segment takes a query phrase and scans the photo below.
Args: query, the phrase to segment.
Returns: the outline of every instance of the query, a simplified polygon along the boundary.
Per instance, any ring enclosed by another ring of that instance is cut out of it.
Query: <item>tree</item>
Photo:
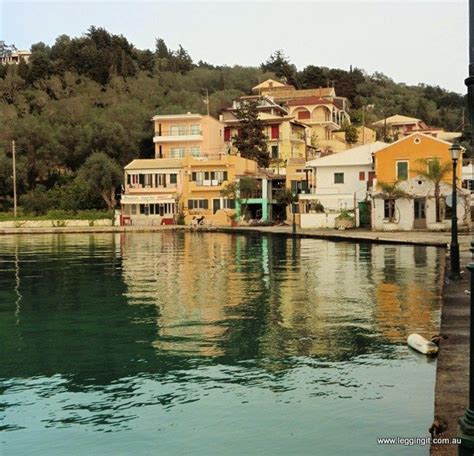
[[[285,82],[297,86],[296,75],[296,69],[295,65],[291,64],[288,58],[282,50],[277,50],[269,57],[267,61],[261,64],[261,68],[262,70],[274,73],[278,78],[284,79]]]
[[[358,139],[358,133],[357,129],[354,125],[350,124],[345,128],[345,136],[346,142],[350,144],[354,144],[357,143]]]
[[[436,221],[437,223],[441,222],[440,199],[441,201],[440,188],[441,181],[452,171],[452,163],[448,161],[442,164],[438,158],[432,159],[423,158],[416,161],[422,166],[414,171],[419,175],[432,182],[434,186],[434,193],[436,209]]]
[[[239,181],[235,182],[231,182],[226,185],[221,191],[221,195],[226,198],[233,200],[240,206],[240,212],[242,217],[246,218],[248,206],[248,200],[254,195],[258,188],[258,183],[256,179],[252,177],[242,177]]]
[[[289,190],[285,188],[282,189],[281,189],[275,194],[275,198],[278,204],[284,207],[285,213],[286,215],[286,210],[287,206],[294,204],[298,202],[298,194],[294,194]],[[293,218],[294,216],[294,212],[292,212],[293,214]]]
[[[236,110],[235,115],[240,122],[239,127],[239,134],[233,137],[232,141],[234,146],[238,149],[242,157],[256,161],[260,167],[267,168],[270,163],[270,159],[267,148],[266,137],[263,131],[263,123],[258,116],[258,105],[256,101],[249,101],[247,102],[242,102],[239,108]]]
[[[186,50],[180,45],[179,46],[178,50],[172,53],[171,59],[171,63],[174,70],[182,74],[185,74],[193,68],[193,63],[192,59]]]
[[[113,210],[116,204],[115,195],[115,189],[122,181],[122,171],[119,165],[102,152],[95,152],[89,157],[79,171],[78,177],[86,183],[91,194],[100,194],[107,206],[108,210]]]

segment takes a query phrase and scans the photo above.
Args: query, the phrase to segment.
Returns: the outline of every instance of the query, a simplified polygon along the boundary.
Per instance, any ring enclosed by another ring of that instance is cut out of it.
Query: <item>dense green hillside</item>
[[[281,77],[301,88],[334,85],[339,95],[348,97],[352,104],[351,116],[356,123],[361,122],[362,106],[373,105],[366,115],[367,122],[396,113],[422,118],[429,124],[455,130],[461,128],[465,99],[460,95],[437,87],[397,84],[382,74],[369,75],[358,69],[348,71],[309,66],[299,72],[281,52],[277,51],[260,68],[215,66],[201,61],[196,63],[181,46],[175,51],[169,49],[163,40],[157,39],[155,51],[137,49],[124,37],[111,34],[103,29],[91,27],[84,36],[77,38],[60,35],[52,47],[39,43],[32,46],[32,56],[29,64],[0,66],[0,207],[6,208],[10,205],[11,183],[11,140],[16,139],[18,160],[18,185],[23,204],[39,212],[50,207],[68,209],[105,206],[105,202],[90,193],[78,170],[94,152],[103,152],[121,167],[134,157],[150,157],[153,152],[151,116],[157,113],[206,112],[205,95],[209,93],[210,113],[217,116],[221,109],[230,105],[231,99],[250,92],[252,87],[268,77]],[[31,206],[39,194],[43,195],[41,204]],[[0,53],[8,51],[8,46],[0,42]]]

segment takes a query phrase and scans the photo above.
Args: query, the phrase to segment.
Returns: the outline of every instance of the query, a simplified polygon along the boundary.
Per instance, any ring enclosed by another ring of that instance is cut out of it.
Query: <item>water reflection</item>
[[[159,431],[166,454],[186,454],[173,448],[174,434],[171,423],[193,437],[197,419],[218,430],[222,438],[220,454],[225,454],[225,427],[237,425],[250,446],[252,430],[246,428],[246,420],[260,417],[264,432],[285,431],[291,418],[292,435],[299,435],[297,445],[292,437],[280,442],[276,449],[266,442],[271,454],[287,454],[305,441],[311,449],[316,439],[329,433],[347,407],[356,407],[366,421],[374,420],[373,427],[358,431],[367,438],[385,425],[377,417],[389,415],[391,430],[409,428],[431,414],[433,366],[405,350],[405,336],[414,331],[429,335],[437,331],[440,307],[441,252],[434,248],[340,243],[279,237],[232,236],[217,234],[163,232],[155,234],[0,236],[0,393],[1,429],[9,431],[9,454],[31,454],[31,448],[22,447],[27,431],[49,429],[54,433],[80,426],[97,431],[139,432],[149,436]],[[317,433],[297,434],[307,426],[303,419],[313,422],[318,415],[328,417]],[[409,421],[400,405],[415,394],[420,405]],[[404,381],[407,375],[426,376],[423,391],[414,391],[418,386]],[[101,454],[117,454],[110,440]],[[30,441],[37,450],[40,438],[35,435]],[[361,443],[365,454],[371,454],[371,447]],[[36,454],[56,454],[48,450]],[[152,432],[149,422],[157,423]]]

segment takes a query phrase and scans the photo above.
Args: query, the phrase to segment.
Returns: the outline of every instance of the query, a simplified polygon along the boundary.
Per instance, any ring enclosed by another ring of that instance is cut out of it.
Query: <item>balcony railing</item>
[[[201,129],[197,129],[185,128],[186,129],[182,129],[159,131],[155,131],[155,137],[159,137],[180,136],[199,136],[203,134],[202,130]]]

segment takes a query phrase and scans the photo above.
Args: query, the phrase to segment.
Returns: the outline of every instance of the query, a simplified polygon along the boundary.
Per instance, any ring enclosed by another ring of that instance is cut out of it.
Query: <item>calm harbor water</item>
[[[426,436],[433,414],[435,362],[413,352],[404,345],[407,335],[414,331],[430,336],[438,331],[441,287],[441,252],[435,248],[339,243],[308,239],[293,240],[280,237],[231,236],[224,234],[162,232],[121,234],[0,236],[0,455],[72,455],[404,455],[428,454],[428,447],[377,446],[377,436]]]

